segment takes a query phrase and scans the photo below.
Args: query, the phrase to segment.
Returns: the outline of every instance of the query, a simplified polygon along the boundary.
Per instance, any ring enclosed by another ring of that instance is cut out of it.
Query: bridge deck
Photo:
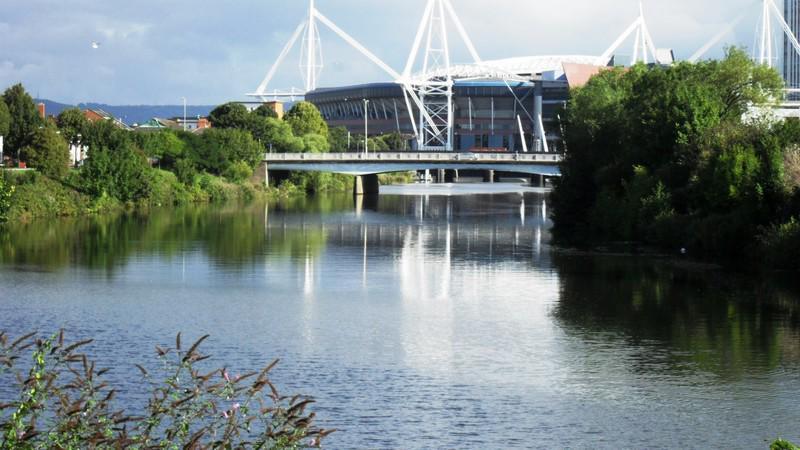
[[[490,163],[504,164],[529,164],[533,163],[558,165],[562,159],[562,155],[553,153],[491,153],[483,154],[479,153],[429,152],[371,152],[367,154],[363,153],[271,153],[265,155],[264,161],[268,163],[280,163],[284,162],[299,163],[433,163],[484,164]]]

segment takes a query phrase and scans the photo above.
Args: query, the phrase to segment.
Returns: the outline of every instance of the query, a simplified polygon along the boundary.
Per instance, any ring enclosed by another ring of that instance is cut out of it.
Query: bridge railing
[[[459,162],[522,162],[529,163],[533,162],[550,163],[556,163],[561,161],[563,155],[552,153],[505,153],[487,154],[465,153],[419,152],[372,152],[367,154],[361,153],[267,153],[263,159],[267,162],[300,162],[304,161],[327,162],[386,162],[397,161],[408,162],[412,161]]]

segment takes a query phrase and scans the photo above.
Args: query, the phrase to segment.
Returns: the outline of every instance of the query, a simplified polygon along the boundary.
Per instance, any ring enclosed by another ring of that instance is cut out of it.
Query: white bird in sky
[[[93,49],[99,49],[101,44],[99,42],[93,41],[91,45]]]

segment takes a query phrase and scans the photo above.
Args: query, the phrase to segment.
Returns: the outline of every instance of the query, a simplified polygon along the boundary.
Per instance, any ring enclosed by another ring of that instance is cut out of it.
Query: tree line
[[[122,203],[147,201],[169,191],[166,201],[215,197],[222,190],[221,183],[245,184],[261,161],[265,152],[312,152],[347,151],[348,135],[343,129],[330,130],[315,106],[307,102],[298,102],[281,118],[265,104],[251,112],[242,104],[228,103],[215,108],[209,116],[212,128],[196,133],[168,129],[164,130],[133,132],[119,127],[111,120],[89,121],[83,112],[76,108],[64,110],[55,118],[41,119],[30,94],[19,84],[6,89],[0,102],[0,135],[5,136],[5,155],[24,162],[51,182],[55,181],[93,199],[108,198]],[[289,190],[313,192],[330,189],[344,189],[348,181],[344,177],[327,174],[296,174],[282,183]],[[0,180],[0,219],[5,217],[17,198],[33,197],[20,194],[19,189],[28,189],[24,177],[12,177],[7,174]],[[88,147],[88,157],[79,168],[70,168],[70,144]]]
[[[564,136],[567,149],[553,196],[556,238],[563,242],[584,246],[613,242],[634,242],[729,262],[760,261],[779,268],[799,269],[800,243],[800,120],[776,120],[770,110],[783,96],[783,80],[775,70],[754,63],[743,50],[731,48],[723,60],[678,64],[668,67],[638,65],[629,69],[609,69],[595,76],[584,87],[573,90],[564,115]]]

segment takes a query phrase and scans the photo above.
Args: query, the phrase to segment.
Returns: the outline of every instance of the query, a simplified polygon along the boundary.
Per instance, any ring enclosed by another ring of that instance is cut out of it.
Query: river
[[[545,192],[504,184],[472,186],[385,187],[380,198],[356,202],[348,195],[263,204],[181,208],[118,217],[70,219],[12,226],[0,236],[0,329],[15,335],[34,330],[44,333],[64,327],[71,338],[95,337],[89,353],[111,370],[107,377],[121,389],[120,399],[134,405],[142,402],[135,363],[152,363],[154,345],[170,345],[179,330],[187,341],[207,333],[213,335],[204,346],[216,365],[242,373],[280,357],[273,379],[282,391],[314,395],[320,425],[341,430],[327,439],[327,448],[479,448],[764,448],[776,437],[800,440],[800,294],[792,280],[746,278],[668,258],[578,254],[552,248]]]

